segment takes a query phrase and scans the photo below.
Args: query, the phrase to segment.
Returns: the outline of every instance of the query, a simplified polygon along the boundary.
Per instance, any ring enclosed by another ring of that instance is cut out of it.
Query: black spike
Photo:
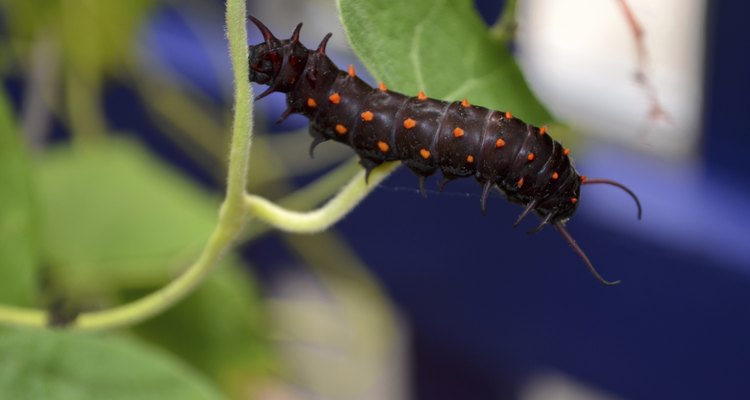
[[[279,124],[283,122],[287,117],[293,113],[293,109],[291,107],[287,107],[283,113],[281,115],[275,122],[275,124]]]
[[[248,19],[254,23],[258,28],[262,34],[264,38],[265,42],[269,47],[273,47],[279,43],[279,41],[265,25],[261,21],[256,18],[252,16],[248,16]]]
[[[321,55],[325,55],[327,43],[332,36],[332,33],[328,33],[322,40],[319,45],[317,49],[317,53]]]
[[[292,37],[289,39],[291,40],[293,44],[295,44],[299,43],[299,39],[301,28],[303,24],[301,21],[296,27],[294,31],[293,32]]]
[[[275,87],[271,86],[259,95],[256,96],[254,100],[256,101],[263,98],[272,93],[276,91]]]

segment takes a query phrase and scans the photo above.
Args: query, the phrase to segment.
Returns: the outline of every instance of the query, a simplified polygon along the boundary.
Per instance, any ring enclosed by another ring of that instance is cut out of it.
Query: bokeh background
[[[160,348],[195,370],[231,398],[296,399],[585,399],[746,398],[750,363],[750,277],[750,161],[745,106],[750,84],[750,42],[742,28],[750,6],[741,1],[629,1],[643,25],[648,56],[644,70],[666,115],[649,115],[654,100],[635,76],[638,66],[636,44],[617,1],[520,1],[514,50],[532,88],[552,113],[575,132],[570,136],[577,168],[586,175],[616,179],[634,189],[644,205],[643,221],[636,221],[631,199],[611,187],[586,187],[578,213],[567,227],[605,277],[624,280],[618,287],[602,287],[588,275],[582,263],[551,228],[531,237],[510,226],[521,209],[494,195],[486,217],[479,212],[479,187],[471,181],[454,182],[439,194],[432,179],[427,200],[418,195],[416,177],[402,168],[331,231],[312,236],[280,234],[253,223],[217,278],[180,307],[127,333],[139,341]],[[5,303],[53,304],[65,309],[93,309],[127,301],[160,286],[193,259],[211,228],[223,187],[231,112],[231,69],[224,35],[223,2],[146,0],[107,3],[85,0],[54,2],[7,0],[0,2],[0,71],[28,164],[39,249],[29,263],[36,272],[19,279],[42,295],[5,292]],[[248,190],[276,199],[284,198],[351,157],[349,149],[329,143],[319,147],[313,160],[307,158],[306,120],[294,116],[279,126],[272,123],[284,109],[284,96],[274,95],[256,104],[256,134]],[[329,51],[340,67],[353,63],[363,75],[366,70],[349,49],[332,0],[259,2],[250,0],[247,8],[282,38],[303,20],[303,43],[312,46],[327,32],[335,32]],[[476,7],[489,26],[495,22],[504,2],[479,0]],[[250,42],[260,42],[259,34],[250,26]]]

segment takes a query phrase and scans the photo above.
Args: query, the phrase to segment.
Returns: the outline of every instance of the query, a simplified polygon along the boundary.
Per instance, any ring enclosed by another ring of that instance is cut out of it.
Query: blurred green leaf
[[[27,54],[27,47],[41,35],[48,35],[59,39],[67,63],[73,65],[82,79],[90,79],[92,75],[116,71],[132,58],[132,47],[136,42],[138,29],[156,2],[152,0],[136,0],[109,2],[104,2],[97,0],[23,0],[0,0],[9,36],[13,38],[19,54]]]
[[[394,90],[416,94],[421,88],[428,96],[450,100],[468,98],[472,103],[493,109],[508,110],[528,122],[539,125],[550,122],[552,118],[531,92],[523,76],[504,43],[491,39],[488,28],[476,12],[471,0],[414,0],[410,1],[392,0],[371,1],[363,0],[339,0],[341,18],[351,44],[362,61],[373,75]]]
[[[87,295],[125,296],[125,301],[139,297],[161,285],[196,258],[216,222],[219,202],[159,162],[135,143],[120,138],[99,146],[76,148],[63,147],[50,151],[40,162],[36,172],[44,219],[44,248],[53,270],[55,284],[65,289],[66,296],[75,298]],[[163,314],[134,328],[135,332],[174,353],[218,382],[226,392],[232,393],[264,373],[271,362],[268,347],[263,339],[264,325],[252,279],[241,271],[236,260],[229,257],[195,293]]]
[[[244,271],[226,264],[203,284],[194,294],[161,315],[133,328],[137,334],[173,352],[218,382],[222,389],[236,398],[242,398],[250,386],[258,383],[259,377],[267,373],[272,366],[269,351],[269,346],[263,333],[264,321],[255,290]]]
[[[176,399],[219,399],[223,398],[202,376],[159,350],[132,340],[110,336],[96,336],[54,331],[14,331],[0,334],[0,353],[3,361],[0,365],[0,397],[7,399],[43,399],[47,400],[66,399],[84,400],[89,399],[157,399],[161,400]]]
[[[46,258],[52,268],[56,285],[66,288],[69,295],[110,293],[119,288],[156,286],[168,281],[170,277],[195,259],[216,222],[219,201],[196,187],[158,161],[133,142],[121,139],[108,141],[101,145],[79,148],[61,147],[49,152],[40,160],[36,173],[42,216],[42,243]]]
[[[30,173],[28,160],[20,135],[14,123],[11,109],[4,95],[0,95],[0,298],[0,304],[31,305],[36,294],[38,257],[36,243],[34,217],[34,204],[30,181]]]

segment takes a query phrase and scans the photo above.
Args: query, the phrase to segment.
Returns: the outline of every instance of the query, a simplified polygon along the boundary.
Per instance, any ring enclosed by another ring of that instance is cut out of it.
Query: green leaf
[[[53,268],[55,284],[76,295],[109,293],[120,288],[161,285],[196,258],[216,222],[219,201],[201,190],[159,162],[135,143],[124,140],[111,140],[99,146],[73,149],[66,146],[49,152],[40,160],[36,175],[43,218],[42,241],[46,258]]]
[[[358,0],[338,0],[341,18],[352,47],[375,78],[385,82],[389,88],[406,93],[415,93],[423,89],[428,96],[448,100],[467,98],[471,103],[494,109],[508,111],[530,123],[541,125],[551,121],[551,116],[532,94],[523,76],[504,43],[493,40],[487,27],[474,9],[472,0],[382,0],[378,1]]]
[[[16,129],[10,107],[4,95],[0,94],[0,194],[0,245],[0,304],[31,305],[36,294],[38,257],[35,238],[34,204],[30,181],[29,164],[19,131]]]
[[[249,385],[259,381],[259,377],[267,373],[272,366],[269,346],[263,330],[264,323],[256,292],[247,274],[234,265],[224,265],[191,296],[156,318],[134,327],[134,331],[142,337],[171,351],[216,381],[225,393],[235,394],[238,399]],[[132,293],[136,296],[144,293]]]
[[[67,297],[80,301],[86,296],[116,298],[120,303],[140,297],[163,285],[180,269],[195,259],[216,222],[219,202],[167,168],[134,143],[122,140],[114,140],[101,146],[80,149],[60,148],[46,155],[37,172],[44,213],[44,246],[53,267],[55,284],[64,289]],[[238,262],[230,256],[196,292],[161,315],[134,328],[136,333],[177,355],[218,382],[225,391],[231,393],[264,373],[271,357],[265,341],[261,314],[251,276],[241,273]]]
[[[43,399],[47,400],[68,399],[84,400],[151,399],[167,400],[172,399],[222,399],[221,395],[197,373],[161,351],[133,340],[109,336],[98,336],[52,331],[14,331],[0,334],[0,353],[3,361],[0,365],[0,397],[7,399]]]

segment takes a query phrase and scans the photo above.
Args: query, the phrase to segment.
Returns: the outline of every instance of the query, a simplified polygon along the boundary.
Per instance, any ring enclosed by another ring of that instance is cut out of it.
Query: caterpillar
[[[486,212],[486,200],[492,188],[499,188],[510,202],[521,204],[525,207],[513,225],[517,226],[532,210],[542,218],[540,224],[528,233],[536,233],[548,224],[552,225],[579,256],[596,279],[604,285],[614,285],[621,282],[605,280],[567,230],[565,224],[578,208],[581,185],[606,184],[620,188],[634,199],[640,220],[642,214],[640,202],[635,194],[621,183],[607,179],[588,179],[577,172],[569,156],[570,151],[551,138],[546,127],[537,127],[526,123],[509,112],[496,111],[471,104],[466,100],[449,102],[428,98],[422,90],[414,97],[389,90],[382,82],[375,89],[357,76],[352,65],[345,71],[340,70],[326,54],[326,46],[332,34],[328,33],[314,51],[299,43],[302,22],[297,25],[290,39],[278,40],[258,18],[249,16],[264,37],[264,42],[249,46],[250,81],[269,86],[255,100],[261,99],[274,92],[286,93],[287,107],[277,122],[282,121],[292,113],[302,114],[310,120],[309,131],[313,139],[309,151],[312,157],[316,145],[331,140],[350,146],[360,158],[360,164],[366,169],[365,180],[375,167],[385,162],[399,160],[418,176],[420,192],[425,195],[425,178],[440,170],[443,176],[439,189],[452,179],[473,176],[483,188],[480,203],[482,212]]]

